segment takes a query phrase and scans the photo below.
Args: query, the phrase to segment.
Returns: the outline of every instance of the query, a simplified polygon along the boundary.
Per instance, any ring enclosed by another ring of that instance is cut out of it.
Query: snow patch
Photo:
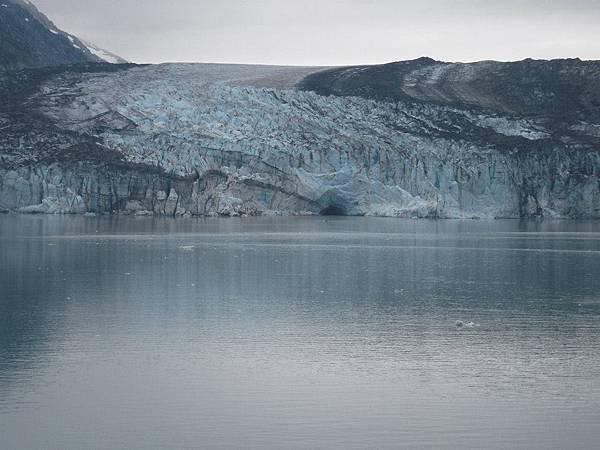
[[[88,43],[86,43],[88,49],[92,54],[105,61],[109,63],[116,64],[121,63],[120,59],[114,55],[104,50],[94,46]]]

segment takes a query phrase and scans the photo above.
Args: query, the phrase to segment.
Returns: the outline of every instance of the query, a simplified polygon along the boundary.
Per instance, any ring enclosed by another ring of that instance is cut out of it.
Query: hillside
[[[126,61],[108,52],[104,51],[90,44],[85,43],[76,37],[61,30],[56,26],[30,2],[19,0],[0,0],[0,70],[16,70],[26,68],[33,68],[92,62],[109,62],[122,63]]]

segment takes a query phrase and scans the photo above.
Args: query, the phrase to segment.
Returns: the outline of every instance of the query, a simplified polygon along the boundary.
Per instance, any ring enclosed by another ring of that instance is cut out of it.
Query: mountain
[[[59,29],[30,2],[22,0],[0,0],[0,70],[13,70],[90,62],[114,62],[121,63],[125,61],[86,43],[75,37]]]

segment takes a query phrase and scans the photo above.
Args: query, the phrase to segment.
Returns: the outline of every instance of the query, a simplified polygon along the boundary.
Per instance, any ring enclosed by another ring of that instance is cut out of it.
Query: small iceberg
[[[466,323],[460,320],[455,321],[455,325],[457,329],[468,328],[474,328],[479,327],[479,324],[473,323],[475,322],[470,322]]]

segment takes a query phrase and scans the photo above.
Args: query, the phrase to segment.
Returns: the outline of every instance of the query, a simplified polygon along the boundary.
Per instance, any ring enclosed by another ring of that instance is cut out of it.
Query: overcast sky
[[[528,57],[541,58],[578,57],[585,59],[600,59],[600,0],[263,0],[33,0],[58,26],[134,62],[165,62],[170,61],[258,63],[308,65],[337,65],[388,62],[426,56],[448,61],[470,61],[486,59],[516,60]]]

